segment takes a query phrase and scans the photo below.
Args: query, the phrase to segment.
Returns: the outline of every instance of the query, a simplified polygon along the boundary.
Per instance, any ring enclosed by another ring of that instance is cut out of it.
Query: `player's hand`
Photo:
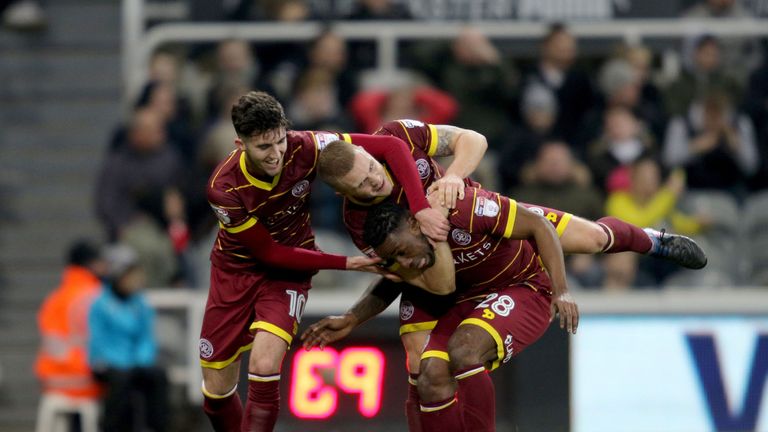
[[[380,257],[355,256],[353,257],[347,257],[346,270],[353,270],[378,274],[394,282],[402,282],[402,278],[395,274],[386,270],[378,265],[382,260]]]
[[[454,174],[449,174],[436,181],[426,190],[429,195],[435,194],[436,195],[441,206],[451,209],[455,208],[457,199],[464,199],[464,182],[460,177]]]
[[[420,224],[423,233],[434,241],[446,241],[448,233],[450,227],[447,218],[438,209],[427,208],[420,211],[414,215],[416,219]]]
[[[301,336],[303,343],[303,347],[308,350],[316,346],[322,349],[329,344],[342,339],[348,335],[357,324],[357,319],[351,314],[348,313],[340,316],[329,316],[316,323],[312,324]]]
[[[560,327],[570,333],[575,334],[577,330],[579,319],[579,314],[577,305],[569,293],[567,292],[553,298],[552,303],[552,316],[554,317],[556,312],[559,314],[560,322]]]

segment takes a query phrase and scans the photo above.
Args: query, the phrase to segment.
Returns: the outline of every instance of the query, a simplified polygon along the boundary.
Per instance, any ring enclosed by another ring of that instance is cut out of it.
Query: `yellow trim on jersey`
[[[561,237],[567,226],[572,217],[572,213],[564,213],[560,221],[556,227],[556,232],[557,230],[558,237]]]
[[[213,187],[216,180],[218,176],[227,164],[234,156],[238,150],[236,149],[231,152],[230,153],[226,161],[222,164],[221,165],[219,169],[216,173],[212,178],[211,180],[210,187]]]
[[[210,399],[223,399],[232,396],[236,391],[238,387],[236,383],[232,390],[223,395],[218,395],[211,393],[205,388],[205,385],[204,380],[201,386],[201,391],[205,397],[206,397]]]
[[[446,361],[449,362],[449,356],[447,352],[443,351],[433,350],[428,350],[430,351],[426,351],[422,354],[421,359],[422,360],[429,358],[438,358]]]
[[[242,152],[240,157],[239,164],[241,170],[244,175],[249,182],[254,186],[264,190],[271,191],[274,187],[279,181],[282,171],[275,176],[274,177],[271,183],[266,182],[258,179],[254,177],[248,172],[246,162],[246,156],[245,152]]]
[[[258,321],[253,323],[252,323],[249,329],[252,331],[258,329],[266,331],[275,335],[279,337],[287,342],[290,347],[293,337],[287,332],[281,328],[273,324],[263,321]]]
[[[422,331],[430,330],[434,329],[437,323],[437,319],[432,321],[430,321],[408,324],[400,326],[399,334],[402,336],[404,334]]]
[[[420,405],[420,411],[423,412],[433,412],[441,410],[446,408],[457,402],[457,399],[454,397],[451,401],[443,405],[438,406],[434,407],[426,407],[422,405]]]
[[[510,238],[512,234],[516,217],[517,204],[515,200],[510,199],[509,202],[510,206],[507,223],[504,233],[503,238]]]
[[[219,223],[220,228],[230,233],[236,234],[244,231],[254,226],[258,221],[257,217],[252,217],[248,219],[242,224],[234,227],[226,227],[221,221]]]
[[[435,126],[431,124],[427,124],[429,128],[430,134],[430,142],[429,147],[427,153],[430,157],[435,155],[437,151],[438,147],[438,132]]]
[[[472,233],[473,229],[473,219],[474,219],[477,197],[477,189],[473,187],[473,199],[471,209],[471,213],[469,225],[469,232]]]
[[[345,133],[341,133],[343,141],[347,142],[348,143],[352,143],[352,139],[350,135],[351,134]]]
[[[498,331],[485,321],[477,318],[467,318],[460,323],[459,326],[464,325],[475,325],[485,330],[495,340],[497,347],[497,359],[492,362],[490,371],[498,368],[505,356],[504,347],[501,336],[499,335]]]
[[[221,361],[215,361],[213,362],[200,359],[201,366],[206,368],[213,369],[222,369],[228,366],[236,360],[242,353],[251,349],[252,343],[249,344],[238,349],[236,353],[228,359]]]

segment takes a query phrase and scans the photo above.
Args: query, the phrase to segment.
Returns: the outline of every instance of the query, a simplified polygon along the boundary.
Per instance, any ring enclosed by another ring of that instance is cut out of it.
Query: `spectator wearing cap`
[[[88,342],[88,361],[96,377],[105,384],[103,431],[125,431],[144,430],[146,425],[154,431],[166,431],[168,415],[167,384],[164,371],[157,366],[157,345],[154,330],[154,312],[141,292],[144,287],[144,274],[135,251],[125,245],[115,245],[105,251],[110,282],[91,306],[88,317],[90,336]],[[144,419],[136,419],[136,413],[143,411]],[[142,409],[136,406],[140,399]]]
[[[504,191],[508,191],[520,184],[522,168],[533,161],[539,152],[541,145],[548,140],[555,138],[554,127],[558,112],[557,100],[550,89],[542,85],[531,85],[526,88],[522,98],[521,107],[522,123],[513,125],[506,135],[506,141],[500,153],[498,169]]]
[[[720,41],[713,35],[704,35],[692,40],[691,54],[685,63],[685,67],[681,74],[665,91],[665,102],[668,113],[673,116],[678,115],[685,115],[693,102],[714,91],[724,92],[732,96],[735,100],[739,100],[741,93],[741,86],[726,73],[726,68],[723,62]]]

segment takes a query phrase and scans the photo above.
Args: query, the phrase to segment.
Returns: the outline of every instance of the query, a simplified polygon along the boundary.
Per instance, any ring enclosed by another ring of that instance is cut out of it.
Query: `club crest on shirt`
[[[212,208],[216,216],[221,222],[225,224],[229,224],[231,222],[231,218],[230,218],[228,213],[224,208],[211,204],[211,208]]]
[[[471,234],[464,230],[460,229],[453,229],[451,234],[453,239],[458,245],[463,246],[468,245],[471,241]]]
[[[540,216],[544,216],[544,210],[538,207],[529,207],[528,210]]]
[[[419,175],[422,180],[427,178],[430,174],[431,173],[431,169],[428,162],[425,159],[421,158],[416,161],[416,167]]]
[[[309,189],[309,183],[307,180],[303,180],[294,185],[291,192],[293,196],[298,197],[299,197],[305,194]]]
[[[200,357],[207,359],[213,355],[214,351],[213,347],[210,341],[204,338],[199,339],[199,347]]]
[[[315,133],[314,135],[319,150],[323,150],[329,143],[340,140],[336,134],[326,133]]]
[[[402,119],[404,120],[400,120],[404,126],[408,127],[406,128],[423,127],[424,123],[420,121],[411,119]]]
[[[412,317],[414,313],[414,308],[413,304],[409,301],[403,301],[400,305],[400,318],[402,321],[406,321]]]
[[[499,211],[499,207],[497,203],[493,200],[488,199],[484,197],[478,197],[475,204],[474,213],[478,216],[494,217],[498,215]]]

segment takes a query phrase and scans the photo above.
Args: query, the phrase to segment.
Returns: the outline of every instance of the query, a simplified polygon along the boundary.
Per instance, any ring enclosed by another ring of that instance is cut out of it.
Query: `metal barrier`
[[[123,0],[122,11],[123,53],[123,76],[126,96],[134,96],[145,78],[148,60],[154,50],[166,43],[191,42],[213,42],[231,38],[243,39],[256,42],[270,41],[277,42],[310,40],[321,32],[325,25],[317,22],[290,24],[266,23],[164,23],[146,29],[146,0]],[[453,39],[467,24],[476,27],[492,38],[507,39],[529,39],[539,37],[546,31],[548,24],[543,22],[499,21],[454,22],[374,21],[358,22],[341,21],[334,23],[333,30],[348,40],[374,40],[377,47],[377,68],[390,72],[397,67],[398,42],[406,40]],[[637,42],[644,38],[665,37],[682,37],[706,32],[723,36],[768,36],[768,19],[724,20],[635,19],[605,21],[581,21],[569,23],[569,28],[578,37],[603,39],[608,38],[621,39],[628,42]]]

